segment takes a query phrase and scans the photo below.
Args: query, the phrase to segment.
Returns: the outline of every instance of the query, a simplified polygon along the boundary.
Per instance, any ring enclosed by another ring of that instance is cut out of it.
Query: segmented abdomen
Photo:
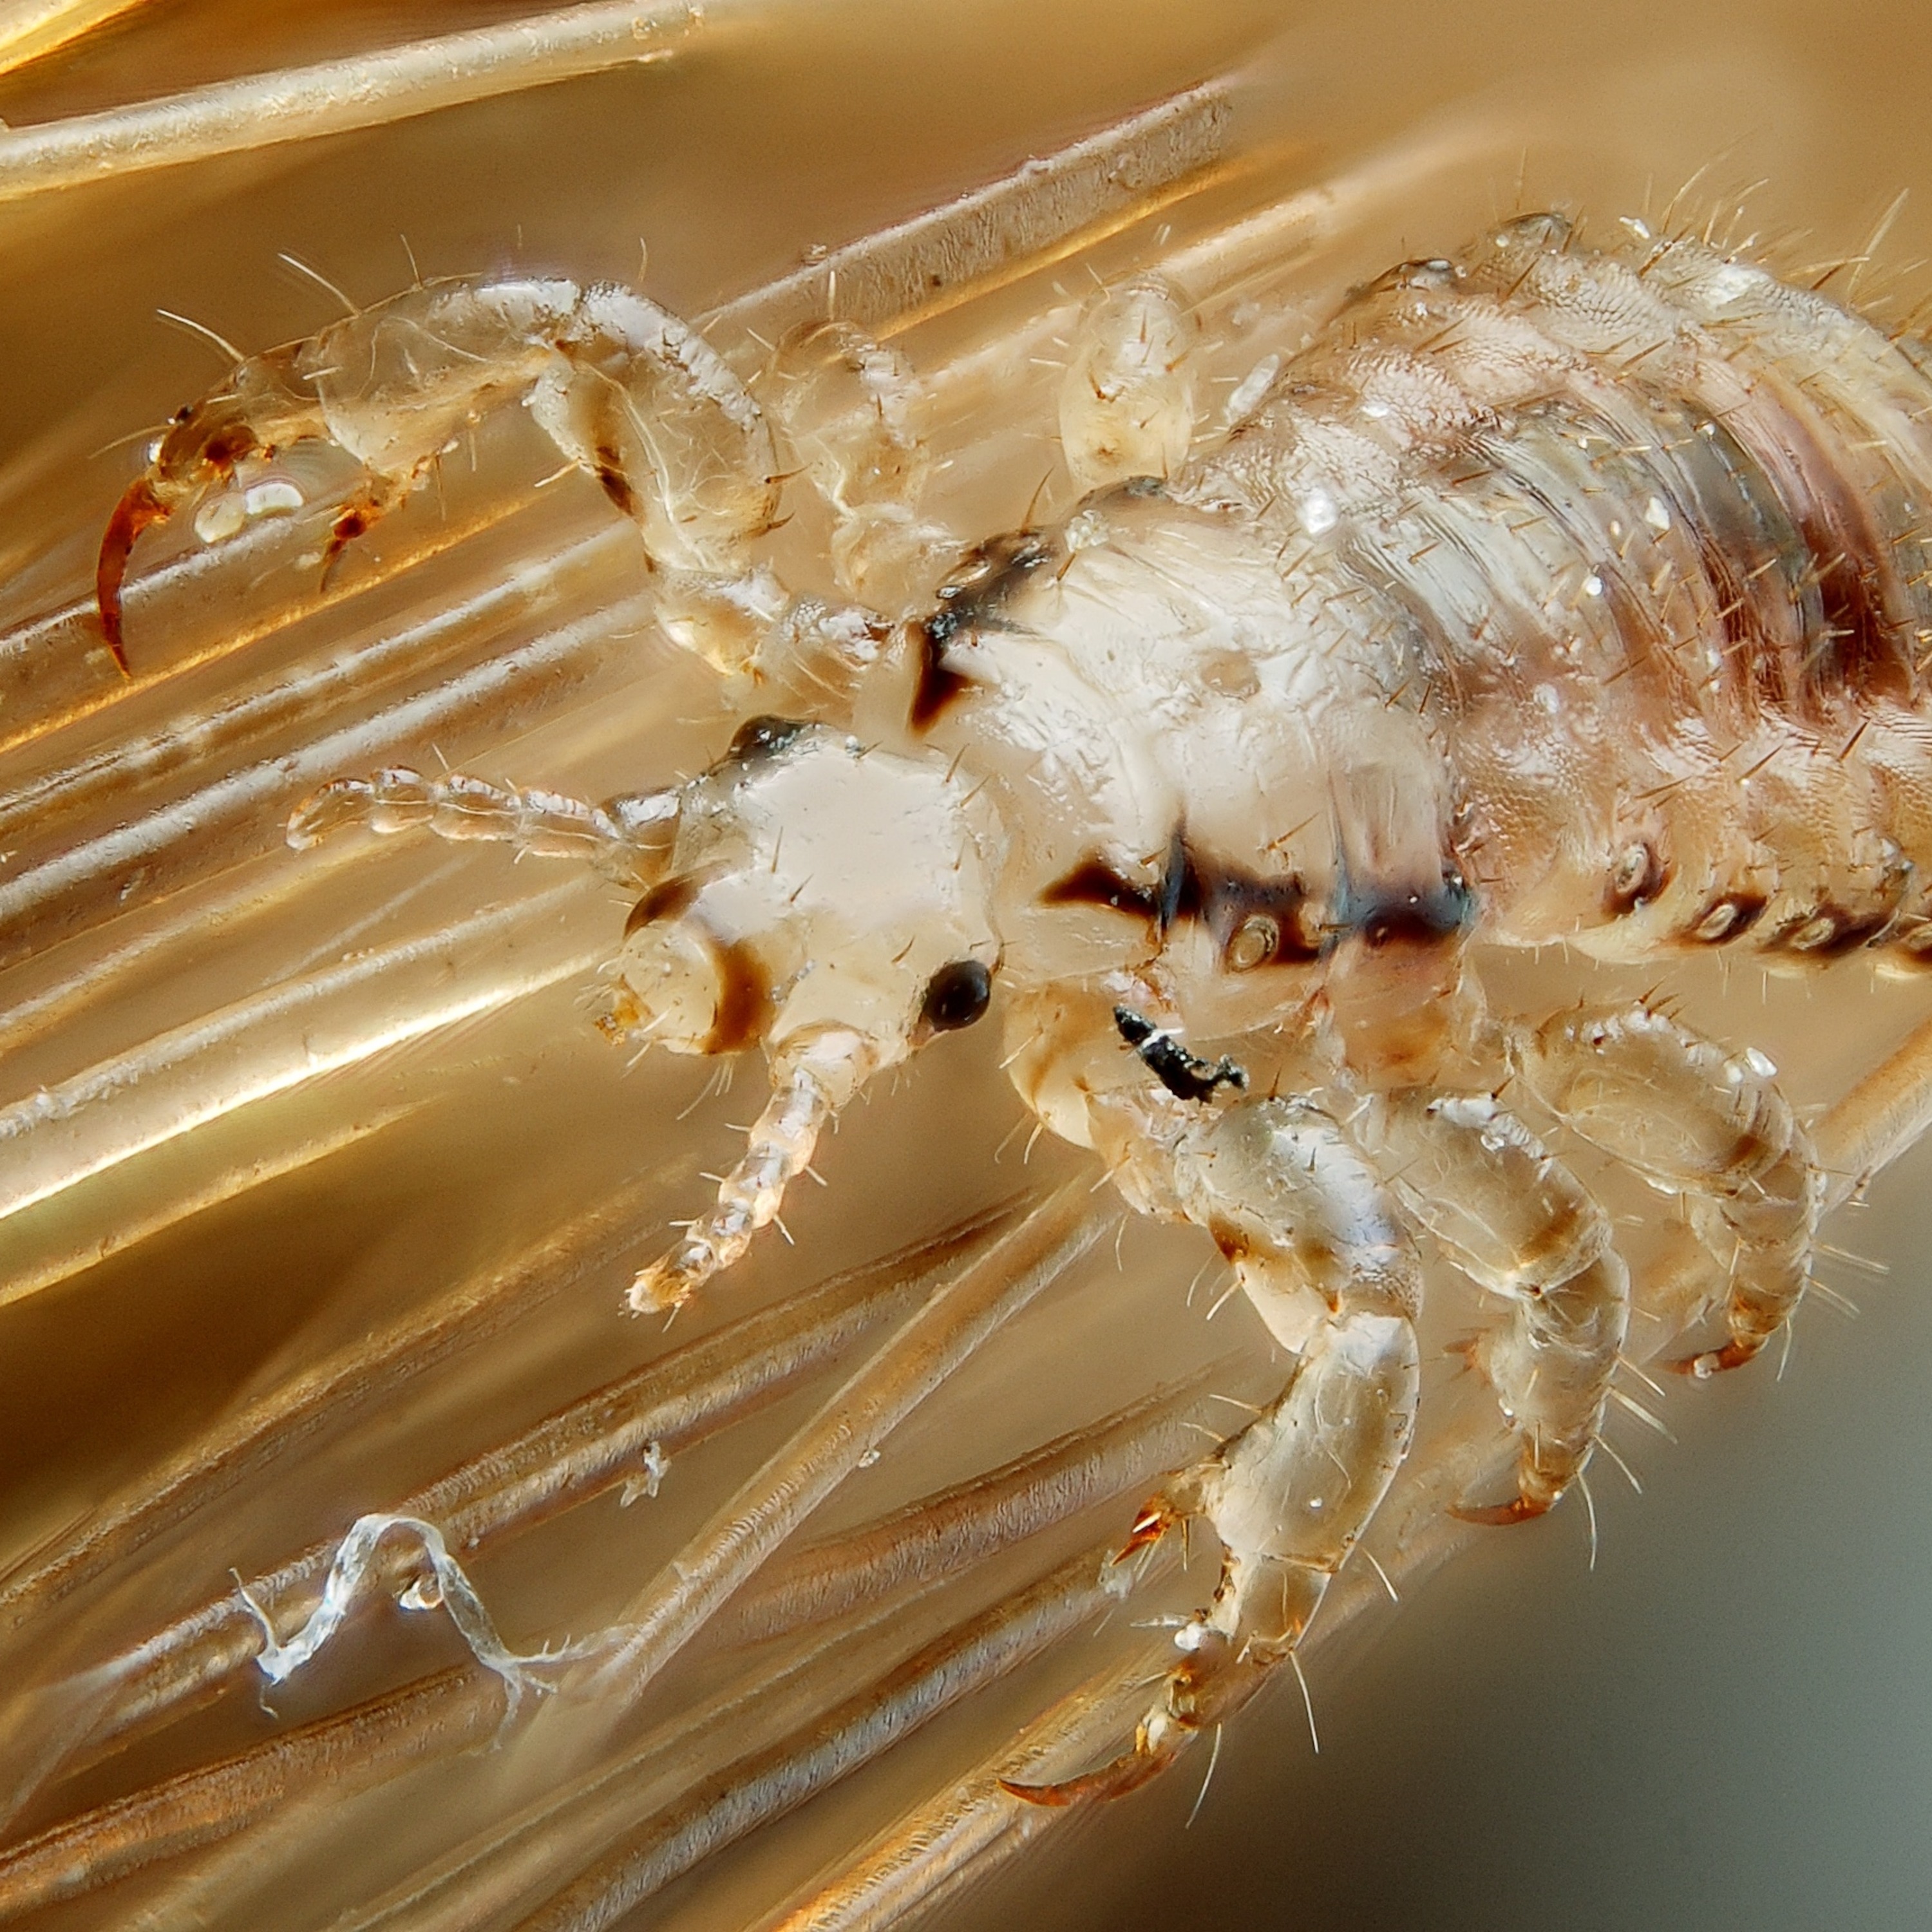
[[[1898,961],[1932,960],[1932,732],[1924,712],[1932,625],[1925,508],[1932,500],[1932,389],[1924,350],[1753,264],[1628,223],[1612,248],[1585,250],[1558,216],[1513,221],[1454,260],[1406,263],[1357,295],[1181,492],[1252,518],[1279,542],[1291,572],[1298,550],[1318,553],[1373,609],[1402,695],[1435,722],[1458,788],[1462,865],[1482,895],[1489,936],[1514,944],[1562,938],[1616,958],[1738,940],[1814,959],[1876,944]]]

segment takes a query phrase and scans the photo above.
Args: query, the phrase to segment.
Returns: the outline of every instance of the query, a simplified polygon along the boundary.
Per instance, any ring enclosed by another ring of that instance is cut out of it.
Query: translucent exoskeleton
[[[81,1894],[146,1923],[608,1924],[703,1866],[728,1886],[781,1848],[748,1922],[877,1924],[946,1898],[1061,1818],[1145,1784],[1276,1680],[1300,1677],[1333,1636],[1467,1534],[1582,1513],[1606,1430],[1785,1346],[1820,1252],[1820,1221],[1923,1126],[1928,1047],[1899,1025],[1862,1080],[1721,997],[1731,962],[1822,988],[1876,968],[1888,1015],[1916,1016],[1932,842],[1922,683],[1927,378],[1918,344],[1664,208],[1620,224],[1538,213],[1427,230],[1444,251],[1385,269],[1428,168],[1495,169],[1484,115],[1300,189],[1292,163],[1238,135],[1255,82],[1196,88],[724,301],[662,299],[571,262],[428,275],[233,368],[125,466],[74,604],[9,632],[22,695],[0,907],[21,1097],[0,1116],[22,1305],[92,1265],[128,1280],[212,1217],[343,1168],[471,1204],[370,1271],[372,1292],[288,1337],[287,1366],[83,1499],[53,1494],[0,1588],[11,1673],[0,1904],[17,1913]],[[890,1801],[830,1850],[777,1822],[966,1696],[1040,1683],[913,1805]],[[1100,1371],[1160,1298],[1186,1335],[1117,1381]],[[342,1239],[325,1204],[256,1282]],[[202,948],[226,961],[214,994],[181,968]]]

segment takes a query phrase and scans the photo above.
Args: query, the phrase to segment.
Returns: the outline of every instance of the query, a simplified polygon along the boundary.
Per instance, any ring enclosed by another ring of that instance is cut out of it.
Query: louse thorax
[[[914,741],[946,751],[986,780],[1010,835],[997,899],[1006,981],[1019,987],[1135,975],[1169,1024],[1199,1041],[1332,1022],[1351,1067],[1372,1083],[1422,1078],[1442,1051],[1473,905],[1451,854],[1452,792],[1439,743],[1402,697],[1403,666],[1311,558],[1294,574],[1244,519],[1183,504],[1149,478],[1092,495],[1064,524],[983,545],[942,590],[935,614],[909,629],[896,698]]]
[[[684,788],[664,876],[634,908],[616,962],[608,1030],[680,1053],[717,1054],[762,1043],[776,1064],[812,1040],[850,1035],[854,1086],[938,1033],[970,1024],[985,1011],[1000,948],[991,913],[988,854],[998,830],[943,760],[870,749],[845,734],[824,726],[760,717],[741,727],[724,760]]]

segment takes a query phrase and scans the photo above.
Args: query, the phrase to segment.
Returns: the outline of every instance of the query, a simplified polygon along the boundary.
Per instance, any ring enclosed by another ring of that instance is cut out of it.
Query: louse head
[[[740,727],[725,758],[684,788],[666,874],[634,907],[618,959],[607,1031],[683,1053],[718,1054],[761,1043],[776,1057],[795,1038],[835,1028],[863,1037],[879,1066],[891,1064],[935,1034],[970,1025],[986,1010],[999,956],[984,842],[992,830],[944,763],[868,748],[848,734],[820,724],[756,717]]]

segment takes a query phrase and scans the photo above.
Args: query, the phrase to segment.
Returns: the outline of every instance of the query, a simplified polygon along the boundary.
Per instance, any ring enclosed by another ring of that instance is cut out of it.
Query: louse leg
[[[1044,1714],[1012,1746],[1003,1744],[974,1769],[892,1823],[830,1877],[817,1878],[761,1924],[761,1932],[853,1932],[892,1923],[952,1897],[1070,1816],[1066,1810],[1011,1802],[1013,1788],[1047,1784],[1094,1756],[1136,1713],[1137,1685],[1161,1664],[1158,1656],[1140,1653],[1083,1684]],[[1932,1023],[1920,1027],[1811,1125],[1811,1136],[1830,1183],[1827,1206],[1838,1206],[1922,1138],[1932,1108]],[[1407,1540],[1382,1552],[1395,1583],[1430,1571],[1454,1544],[1453,1529],[1433,1516],[1433,1502],[1417,1518]],[[1340,1626],[1329,1616],[1317,1628],[1319,1638],[1332,1642]]]
[[[364,483],[338,517],[329,542],[330,561],[386,506],[407,496],[448,445],[487,412],[520,397],[564,457],[594,475],[615,504],[640,526],[654,565],[730,578],[743,570],[746,544],[772,523],[779,483],[768,427],[743,385],[696,332],[632,290],[609,285],[584,289],[564,280],[452,280],[415,288],[338,322],[310,338],[242,362],[222,387],[178,413],[110,520],[98,559],[96,595],[104,636],[124,672],[121,587],[136,539],[194,500],[229,484],[244,461],[267,460],[300,441],[330,441],[362,465]]]
[[[1454,1262],[1482,1288],[1511,1304],[1508,1322],[1484,1331],[1472,1346],[1471,1361],[1484,1372],[1520,1444],[1517,1497],[1503,1504],[1456,1510],[1466,1520],[1498,1524],[1526,1520],[1550,1509],[1586,1467],[1595,1447],[1630,1315],[1628,1270],[1612,1246],[1610,1226],[1604,1210],[1569,1169],[1490,1096],[1434,1096],[1412,1089],[1371,1102],[1354,1125],[1358,1137],[1387,1172],[1405,1206]]]
[[[1828,1210],[1852,1198],[1871,1177],[1917,1142],[1932,1126],[1932,1022],[1922,1024],[1812,1125],[1810,1132],[1820,1167],[1828,1178],[1824,1206]]]
[[[1212,1604],[1176,1633],[1183,1657],[1140,1721],[1132,1751],[1096,1770],[1053,1785],[1008,1787],[1036,1803],[1063,1804],[1124,1793],[1164,1769],[1193,1734],[1232,1715],[1296,1649],[1338,1571],[1379,1505],[1410,1444],[1418,1396],[1419,1365],[1414,1322],[1420,1295],[1420,1267],[1382,1183],[1333,1119],[1305,1102],[1244,1099],[1163,1144],[1130,1155],[1142,1167],[1166,1166],[1172,1198],[1187,1218],[1213,1231],[1264,1322],[1298,1357],[1292,1377],[1277,1400],[1207,1460],[1177,1473],[1141,1512],[1130,1548],[1198,1517],[1213,1526],[1223,1550],[1222,1572]],[[1100,1110],[1102,1131],[1126,1112],[1118,1106]]]
[[[1168,478],[1184,464],[1196,424],[1196,398],[1188,360],[1196,331],[1194,318],[1175,289],[1160,277],[1143,277],[1102,295],[1082,317],[1074,338],[1059,398],[1059,431],[1062,452],[1076,484],[1084,492],[1142,476]]]
[[[512,844],[519,856],[583,859],[631,885],[647,886],[659,875],[676,826],[680,795],[675,789],[620,795],[595,805],[547,790],[502,786],[455,772],[432,778],[408,767],[392,767],[364,777],[334,779],[298,806],[290,818],[286,836],[291,847],[305,850],[345,830],[357,828],[385,836],[422,828],[452,842],[491,841]]]
[[[800,310],[822,316],[835,290],[839,311],[878,329],[926,306],[952,307],[984,281],[1006,280],[1030,258],[1050,256],[1080,228],[1117,222],[1124,200],[1168,192],[1222,154],[1228,141],[1229,87],[1221,81],[1187,91],[967,194],[958,201],[836,251],[822,263],[750,292],[701,320],[722,339],[758,331],[764,340],[779,340],[797,325]],[[84,174],[100,165],[100,142],[122,139],[118,165],[148,167],[177,148],[194,124],[214,110],[214,92],[200,90],[191,103],[176,98],[115,112],[86,130]],[[142,529],[171,514],[174,506],[146,476],[127,493],[102,548],[94,604],[112,650],[124,671],[120,588],[129,553]],[[321,112],[358,118],[383,90],[375,74],[385,56],[358,58],[351,102],[333,68],[310,70]],[[454,77],[476,52],[467,44],[460,55],[432,43],[399,51],[404,56],[437,52],[432,89],[462,85]],[[520,23],[517,28],[518,57],[542,65],[546,53]],[[284,428],[288,441],[326,433],[292,422]],[[1310,211],[1292,203],[1283,218],[1305,224]],[[426,85],[420,70],[401,84],[407,92]],[[626,59],[633,57],[628,25],[620,35]],[[134,122],[157,115],[165,125],[133,127]],[[46,176],[36,166],[34,187],[45,188]]]
[[[832,514],[830,558],[840,588],[872,606],[902,614],[929,602],[947,567],[965,546],[957,533],[923,518],[920,508],[932,470],[926,392],[904,357],[847,322],[826,322],[795,328],[781,344],[757,385],[800,472],[810,480]]]
[[[1693,1228],[1723,1274],[1729,1341],[1675,1364],[1701,1379],[1752,1360],[1792,1316],[1804,1288],[1826,1182],[1808,1137],[1776,1085],[1770,1065],[1754,1052],[1736,1056],[1646,1004],[1580,1009],[1559,1015],[1516,1045],[1520,1073],[1538,1100],[1583,1138],[1688,1199]]]

